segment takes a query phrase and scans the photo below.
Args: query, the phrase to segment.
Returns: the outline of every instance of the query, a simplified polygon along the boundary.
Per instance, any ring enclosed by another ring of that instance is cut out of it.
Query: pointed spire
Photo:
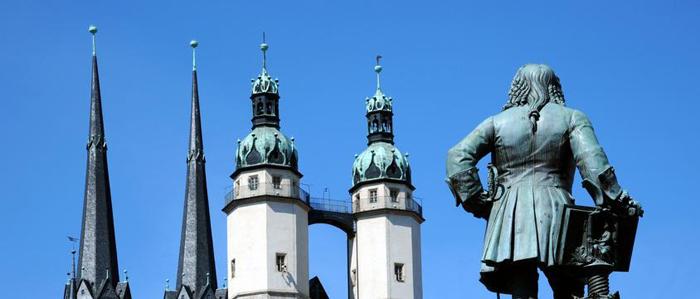
[[[79,278],[84,279],[96,285],[100,285],[108,276],[112,276],[112,283],[118,280],[118,268],[113,215],[107,161],[107,149],[105,141],[99,78],[98,72],[97,59],[94,49],[94,38],[97,31],[96,26],[90,26],[89,31],[93,36],[92,74],[89,137],[87,147],[88,154],[82,223],[79,264],[80,271]]]
[[[176,291],[184,285],[191,290],[200,290],[206,285],[208,272],[215,282],[215,265],[206,180],[205,164],[198,91],[197,72],[193,58],[193,70],[189,146],[187,164],[187,170],[185,196],[183,213],[181,237]],[[199,44],[194,40],[190,44],[193,49]]]
[[[195,56],[195,50],[199,43],[195,40],[193,40],[189,43],[193,50],[192,90],[191,107],[190,127],[189,144],[188,161],[192,159],[204,159],[203,152],[203,145],[200,112],[198,88],[197,74]]]
[[[104,129],[102,113],[102,109],[100,88],[98,66],[95,44],[95,37],[98,29],[92,24],[89,28],[92,38],[93,49],[92,54],[92,69],[91,92],[90,123],[90,130],[89,137],[90,139],[89,146],[93,144],[104,143]]]

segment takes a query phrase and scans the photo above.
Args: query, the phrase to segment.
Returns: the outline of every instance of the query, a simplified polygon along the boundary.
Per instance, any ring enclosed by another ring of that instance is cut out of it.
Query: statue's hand
[[[634,216],[643,217],[644,211],[640,203],[632,198],[626,190],[623,190],[618,198],[610,202],[606,205],[615,210],[620,214],[631,217],[636,217]]]
[[[486,195],[482,193],[472,197],[462,202],[462,206],[465,211],[471,213],[474,217],[478,218],[482,218],[488,220],[490,214],[491,208],[491,203],[484,200]]]
[[[643,217],[644,211],[641,204],[630,196],[626,190],[623,190],[623,191],[621,195],[621,200],[625,205],[628,217],[629,216],[636,216]]]

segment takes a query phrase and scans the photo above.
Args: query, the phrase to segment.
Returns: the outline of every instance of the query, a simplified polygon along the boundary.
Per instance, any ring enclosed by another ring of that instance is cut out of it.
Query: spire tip
[[[266,51],[268,50],[269,46],[266,42],[266,36],[264,31],[263,33],[263,40],[261,44],[260,43],[260,48],[263,53],[263,69],[266,69]]]
[[[190,46],[192,49],[192,68],[194,72],[196,69],[196,60],[195,49],[198,47],[199,43],[197,40],[191,40],[190,42]]]
[[[88,29],[88,30],[92,35],[92,53],[94,57],[96,54],[96,44],[95,39],[97,31],[98,31],[96,26],[94,25],[90,25]]]
[[[382,58],[382,56],[381,55],[377,55],[376,58],[376,64],[374,68],[377,78],[376,77],[377,83],[377,90],[380,90],[380,73],[382,70],[382,66],[380,65],[380,61]]]

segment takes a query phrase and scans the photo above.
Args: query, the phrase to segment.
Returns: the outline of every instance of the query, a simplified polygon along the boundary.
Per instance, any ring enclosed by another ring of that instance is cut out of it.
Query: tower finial
[[[96,54],[96,39],[97,27],[93,25],[90,25],[88,30],[92,35],[92,53],[94,57]]]
[[[263,69],[267,70],[266,69],[266,51],[268,50],[269,46],[266,42],[266,36],[264,31],[263,34],[263,40],[261,46],[260,44],[260,48],[263,53]]]
[[[377,55],[376,58],[376,64],[374,68],[375,71],[377,75],[377,90],[380,90],[380,73],[382,70],[382,66],[380,65],[380,61],[382,58],[382,56],[381,55]]]
[[[191,40],[190,42],[190,46],[192,49],[192,63],[193,71],[196,70],[196,49],[199,43],[197,40]]]

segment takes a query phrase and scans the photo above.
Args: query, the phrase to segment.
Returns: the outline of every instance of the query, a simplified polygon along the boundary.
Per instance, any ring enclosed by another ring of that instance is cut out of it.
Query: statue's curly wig
[[[508,100],[503,110],[518,106],[529,106],[530,110],[530,118],[533,125],[533,133],[537,128],[537,122],[539,119],[539,112],[548,102],[564,105],[565,101],[559,79],[554,72],[549,66],[542,64],[527,64],[519,68],[513,79],[508,95]]]

